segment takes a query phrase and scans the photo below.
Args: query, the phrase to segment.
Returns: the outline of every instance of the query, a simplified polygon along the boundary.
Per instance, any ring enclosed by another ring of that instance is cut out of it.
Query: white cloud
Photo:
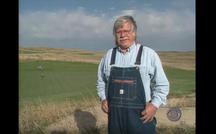
[[[134,10],[124,10],[123,9],[122,14],[126,15],[130,15],[133,16],[134,15],[136,11]]]
[[[143,10],[136,13],[135,18],[137,22],[138,28],[138,40],[145,42],[148,44],[151,44],[155,48],[159,50],[190,50],[195,50],[195,14],[191,11],[187,10],[183,11],[174,11],[172,10],[160,11],[149,9],[145,10]]]
[[[80,8],[74,11],[70,11],[62,10],[54,12],[41,11],[28,13],[24,14],[20,14],[19,19],[19,33],[20,43],[24,43],[27,39],[30,46],[30,40],[36,40],[39,42],[45,40],[56,41],[60,41],[64,44],[64,40],[71,40],[72,43],[74,39],[75,40],[80,40],[88,42],[96,40],[101,40],[102,43],[104,39],[113,41],[112,33],[112,29],[114,21],[118,16],[125,15],[130,15],[134,16],[138,26],[138,34],[140,38],[147,39],[151,39],[152,43],[158,43],[153,41],[157,39],[159,43],[164,43],[159,41],[159,40],[163,38],[163,41],[167,43],[168,41],[168,45],[173,45],[172,42],[174,39],[177,43],[180,40],[185,40],[194,35],[195,29],[195,16],[193,12],[189,10],[181,11],[175,11],[169,10],[161,12],[153,9],[133,10],[124,10],[117,13],[112,17],[108,17],[108,14],[98,15],[92,14],[85,12],[84,8]],[[104,44],[98,46],[102,49],[107,47],[105,41]]]
[[[141,34],[148,35],[153,35],[164,34],[169,35],[178,34],[187,31],[194,32],[195,26],[195,17],[193,13],[189,12],[183,12],[167,11],[161,12],[154,10],[145,10],[137,13],[136,16],[135,15],[138,24],[142,30]]]
[[[76,38],[82,36],[82,38],[87,38],[100,37],[107,36],[109,29],[110,29],[107,21],[97,16],[91,15],[87,15],[83,10],[79,10],[72,12],[70,12],[63,10],[55,12],[36,12],[20,15],[19,24],[20,31],[20,35],[23,37],[28,37],[42,39],[49,39],[60,40],[72,38]]]

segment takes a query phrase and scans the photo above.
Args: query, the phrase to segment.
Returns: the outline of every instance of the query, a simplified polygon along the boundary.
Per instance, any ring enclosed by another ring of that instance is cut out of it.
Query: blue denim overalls
[[[155,129],[156,121],[155,117],[151,122],[143,123],[142,119],[141,121],[140,119],[141,115],[141,112],[145,109],[146,101],[144,89],[138,66],[136,67],[128,67],[124,68],[112,66],[109,79],[108,90],[108,104],[109,108],[108,119],[108,130],[109,134],[154,134],[156,133]],[[142,50],[143,46],[141,45],[139,49],[135,64],[140,65]],[[112,54],[111,61],[111,65],[115,64],[116,47],[115,49],[114,47]]]

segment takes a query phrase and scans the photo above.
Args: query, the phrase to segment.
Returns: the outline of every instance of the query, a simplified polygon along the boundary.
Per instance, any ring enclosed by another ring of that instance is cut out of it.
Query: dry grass
[[[20,51],[19,55],[19,59],[27,59],[44,60],[49,60],[66,61],[73,61],[86,62],[95,63],[99,63],[99,62],[102,57],[104,53],[99,52],[95,52],[86,50],[81,50],[65,49],[55,48],[37,47],[20,47],[19,50]]]
[[[66,101],[58,104],[49,102],[50,103],[42,103],[35,105],[30,104],[26,104],[20,109],[19,110],[19,131],[21,134],[32,133],[36,131],[39,131],[43,133],[48,133],[48,131],[63,130],[71,131],[78,130],[75,120],[73,115],[75,110],[80,109],[91,109],[90,112],[95,113],[92,108],[96,105],[99,105],[99,101],[95,99],[83,99],[82,101],[78,101],[74,102]]]
[[[78,133],[82,127],[86,129],[86,126],[92,126],[96,129],[102,126],[107,126],[107,115],[101,111],[101,106],[100,101],[96,98],[94,99],[83,99],[82,101],[70,102],[72,101],[67,101],[58,104],[54,103],[43,103],[36,105],[29,104],[25,104],[23,108],[19,110],[19,125],[20,129],[19,130],[21,134],[36,132],[41,133],[51,134],[55,132],[61,132],[65,134],[75,133],[76,132]],[[193,106],[195,105],[195,101],[193,101],[193,97],[187,97],[182,99],[180,98],[177,100],[169,99],[167,102],[167,106],[159,109],[156,115],[157,121],[158,122],[157,126],[162,128],[166,126],[166,127],[185,126],[195,127],[195,109]],[[167,119],[166,114],[168,107],[176,106],[179,105],[182,111],[182,118],[177,122],[172,122]],[[75,114],[78,109],[80,110],[79,115],[80,121],[77,121]],[[81,125],[78,124],[82,121]]]
[[[161,52],[159,51],[158,53],[160,57],[163,64],[164,65],[173,67],[187,70],[195,70],[195,52]]]
[[[67,61],[74,61],[87,62],[99,64],[101,58],[103,57],[104,53],[100,52],[96,52],[85,50],[84,50],[62,49],[58,48],[36,47],[20,47],[19,50],[19,59],[27,59],[44,60],[48,60]],[[163,52],[159,51],[158,53],[160,57],[163,64],[164,65],[178,68],[182,69],[191,70],[195,70],[195,52]]]
[[[195,98],[195,93],[191,93],[193,94],[189,94],[179,98],[169,98],[167,101],[166,107],[176,107],[174,106],[181,107],[194,107],[196,106],[195,101],[196,101]]]

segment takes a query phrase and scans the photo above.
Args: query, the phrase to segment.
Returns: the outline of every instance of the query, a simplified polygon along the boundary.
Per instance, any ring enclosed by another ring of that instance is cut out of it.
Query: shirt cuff
[[[102,101],[106,99],[106,98],[107,97],[103,96],[99,99]]]
[[[154,99],[151,101],[151,105],[152,103],[155,107],[159,108],[161,104],[161,103]]]

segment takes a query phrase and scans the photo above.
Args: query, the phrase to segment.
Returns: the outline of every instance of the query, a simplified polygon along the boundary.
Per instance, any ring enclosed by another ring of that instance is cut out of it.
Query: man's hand
[[[102,101],[102,103],[101,107],[103,111],[103,112],[108,113],[108,103],[107,99],[106,99]]]
[[[139,119],[143,120],[143,123],[145,123],[149,121],[152,121],[154,116],[155,116],[157,109],[157,107],[156,107],[152,104],[148,102],[147,101],[146,106],[145,111],[144,109],[141,113],[142,117]]]

